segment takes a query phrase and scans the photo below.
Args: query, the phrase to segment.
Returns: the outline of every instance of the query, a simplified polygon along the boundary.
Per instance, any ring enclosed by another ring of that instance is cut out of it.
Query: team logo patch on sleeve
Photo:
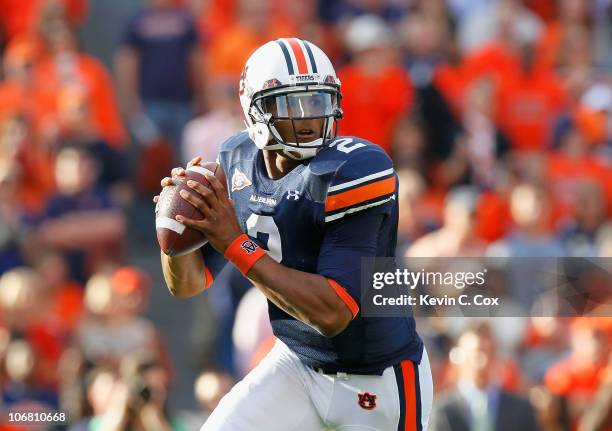
[[[231,184],[232,184],[231,191],[241,190],[247,187],[252,185],[252,182],[248,179],[246,175],[236,168],[233,174]]]
[[[358,393],[358,403],[361,408],[368,410],[373,410],[376,406],[376,400],[377,396],[369,393],[370,392],[366,392],[362,393]]]

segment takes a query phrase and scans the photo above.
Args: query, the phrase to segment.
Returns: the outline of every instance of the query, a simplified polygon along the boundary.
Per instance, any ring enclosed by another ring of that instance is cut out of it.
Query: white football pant
[[[420,366],[406,360],[385,369],[383,375],[360,375],[339,373],[332,375],[324,374],[302,364],[298,357],[281,341],[277,340],[273,349],[256,367],[225,396],[203,426],[200,431],[318,431],[323,430],[362,431],[427,431],[433,396],[433,386],[428,356],[425,350]]]

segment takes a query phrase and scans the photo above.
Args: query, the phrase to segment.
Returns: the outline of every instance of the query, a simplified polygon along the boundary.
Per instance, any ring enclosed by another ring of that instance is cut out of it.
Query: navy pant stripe
[[[405,397],[404,382],[401,366],[400,364],[396,364],[394,367],[395,376],[397,384],[400,410],[400,416],[397,431],[405,431],[406,401]]]
[[[422,431],[422,415],[421,394],[420,389],[419,374],[418,365],[413,362],[415,378],[416,407],[417,425],[417,431]]]

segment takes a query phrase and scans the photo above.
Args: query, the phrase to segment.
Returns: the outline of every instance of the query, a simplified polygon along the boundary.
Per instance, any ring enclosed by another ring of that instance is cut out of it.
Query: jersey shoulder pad
[[[220,153],[229,152],[233,151],[240,147],[243,147],[249,144],[255,145],[251,141],[246,131],[242,131],[237,133],[230,137],[221,144],[220,149]]]
[[[366,141],[354,138],[341,138],[330,145],[330,150],[336,148],[337,152],[344,153],[328,183],[327,193],[325,201],[325,222],[333,221],[355,212],[382,205],[394,199],[397,186],[395,173],[391,159],[380,147]]]

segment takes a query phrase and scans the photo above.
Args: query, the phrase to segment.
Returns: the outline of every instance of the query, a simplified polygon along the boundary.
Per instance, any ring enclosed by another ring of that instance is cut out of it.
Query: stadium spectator
[[[133,124],[143,115],[147,116],[157,127],[165,138],[171,141],[175,147],[177,159],[182,129],[193,114],[198,98],[202,93],[203,76],[198,45],[198,36],[194,20],[189,11],[181,7],[174,6],[170,0],[148,0],[145,4],[127,23],[116,58],[116,72],[122,92],[128,121]]]
[[[107,413],[111,405],[114,385],[117,383],[118,378],[112,369],[102,366],[98,366],[89,371],[84,378],[85,394],[87,402],[91,409],[91,414],[87,414],[79,420],[73,420],[74,424],[69,429],[69,431],[86,431],[94,429],[95,424]]]
[[[550,205],[549,198],[541,188],[535,185],[527,184],[520,184],[513,189],[510,199],[510,209],[514,226],[503,238],[489,246],[486,253],[488,256],[510,258],[507,264],[508,272],[509,293],[513,300],[524,307],[529,308],[540,294],[551,287],[550,282],[550,273],[556,266],[555,258],[563,256],[564,252],[561,243],[551,234],[550,223]]]
[[[544,378],[545,384],[553,394],[567,397],[570,403],[570,413],[573,423],[577,422],[581,415],[587,412],[599,389],[605,383],[610,372],[609,368],[610,348],[610,331],[605,326],[607,318],[582,317],[574,319],[570,328],[570,342],[571,352],[568,358],[560,361],[549,369]]]
[[[398,197],[398,204],[400,208],[400,215],[398,223],[398,240],[397,255],[404,255],[407,247],[426,230],[429,220],[427,207],[423,205],[424,201],[423,196],[426,190],[426,186],[424,178],[417,171],[406,168],[398,169],[398,179],[401,185]]]
[[[18,214],[26,217],[34,217],[40,214],[44,210],[48,200],[56,188],[53,170],[54,152],[37,144],[32,128],[32,124],[29,117],[20,112],[15,112],[0,120],[0,175],[7,181],[14,185],[14,191],[17,201],[13,203]],[[30,172],[36,172],[36,175],[31,175]]]
[[[606,220],[606,200],[598,183],[594,182],[584,181],[577,185],[575,195],[574,215],[573,219],[562,228],[558,235],[565,250],[565,256],[584,257],[593,257],[597,256],[596,244],[595,245],[596,236],[600,228]]]
[[[37,226],[36,234],[42,243],[62,250],[69,262],[72,279],[84,281],[88,273],[103,261],[119,259],[121,250],[121,240],[125,231],[125,220],[124,215],[110,197],[106,188],[96,183],[98,168],[96,161],[88,149],[78,146],[64,146],[58,153],[55,166],[57,193],[50,198],[48,206]]]
[[[0,279],[0,311],[4,325],[8,329],[11,340],[17,341],[13,363],[5,362],[5,366],[12,368],[15,373],[12,377],[10,396],[13,401],[21,399],[19,394],[30,392],[43,394],[47,404],[57,407],[57,386],[59,377],[56,372],[56,364],[66,344],[69,335],[57,320],[52,305],[52,296],[48,286],[38,273],[27,267],[20,267],[7,272]]]
[[[577,194],[585,182],[594,184],[600,188],[600,197],[604,212],[609,213],[611,208],[612,190],[609,182],[612,177],[611,171],[605,162],[593,152],[581,130],[570,122],[559,126],[557,148],[547,154],[545,162],[545,178],[550,185],[553,198],[558,204],[558,217],[571,215],[576,207],[576,201]]]
[[[475,235],[475,210],[477,202],[477,193],[473,188],[465,187],[449,191],[444,212],[444,222],[443,227],[420,238],[408,249],[406,257],[443,257],[482,256],[487,245]]]
[[[35,32],[41,15],[45,8],[53,7],[59,9],[62,14],[67,18],[71,25],[77,27],[83,24],[87,16],[87,0],[56,0],[52,1],[46,0],[0,0],[0,8],[3,12],[0,16],[0,24],[3,43],[11,40],[15,38]]]
[[[210,414],[218,404],[221,399],[232,387],[235,383],[231,375],[213,370],[205,370],[199,374],[194,383],[194,391],[198,409],[194,411],[184,413],[180,418],[185,425],[186,429],[190,431],[194,431],[199,430]]]
[[[540,386],[534,386],[529,392],[529,398],[537,414],[538,420],[542,431],[570,431],[571,429],[567,408],[567,399],[553,394],[546,387]]]
[[[541,67],[556,69],[562,68],[572,62],[584,61],[585,55],[589,63],[593,52],[593,37],[592,28],[593,20],[589,12],[589,2],[582,0],[563,0],[558,2],[557,15],[553,20],[546,25],[538,41],[537,50],[537,59]],[[582,49],[575,50],[570,47],[580,42]],[[568,55],[569,51],[578,55],[574,56]]]
[[[292,30],[287,23],[280,22],[274,25],[272,19],[274,6],[272,0],[237,0],[237,9],[236,18],[233,24],[221,31],[216,38],[209,42],[207,54],[207,69],[206,73],[212,80],[230,78],[238,81],[245,62],[249,55],[259,46],[267,41],[281,37],[292,36]]]
[[[206,93],[207,101],[206,103],[210,108],[206,113],[189,121],[185,127],[183,132],[181,148],[181,162],[186,165],[188,161],[197,156],[201,156],[203,160],[211,161],[216,159],[221,143],[242,128],[242,121],[240,107],[237,103],[236,93],[237,89],[235,82],[231,80],[223,80],[219,79],[216,85],[209,88]]]
[[[413,103],[414,91],[406,71],[401,67],[398,50],[394,45],[394,34],[381,18],[374,15],[364,15],[353,20],[348,27],[345,37],[346,44],[352,56],[352,61],[338,72],[343,86],[343,96],[342,105],[346,118],[340,124],[340,133],[344,135],[358,135],[381,146],[388,154],[392,153],[391,133],[393,128],[402,115],[409,111]]]
[[[103,138],[106,143],[116,149],[125,148],[127,136],[121,120],[118,106],[112,82],[105,68],[99,60],[89,54],[79,51],[78,43],[74,30],[64,21],[51,21],[43,24],[40,33],[46,49],[49,53],[37,66],[35,70],[35,87],[43,112],[40,127],[50,127],[44,125],[57,121],[62,101],[60,97],[65,96],[64,91],[69,91],[73,89],[82,93],[91,104],[89,113],[91,124],[95,127],[95,131]],[[60,133],[56,126],[51,132]]]
[[[500,179],[500,173],[504,171],[502,165],[509,149],[509,143],[507,137],[497,128],[494,118],[494,91],[491,81],[484,79],[472,82],[466,90],[462,119],[463,130],[469,165],[470,183],[474,184],[485,190],[497,188]]]
[[[539,383],[543,381],[544,376],[549,368],[561,357],[566,354],[567,346],[567,341],[565,335],[568,329],[567,324],[567,319],[559,319],[549,316],[532,316],[529,319],[522,344],[519,348],[521,368],[526,379],[529,383]]]
[[[77,343],[88,360],[95,363],[100,362],[116,366],[129,354],[142,361],[153,361],[165,365],[168,371],[170,367],[164,346],[157,330],[151,321],[142,315],[148,299],[150,281],[146,275],[138,269],[130,267],[121,267],[110,274],[106,271],[95,274],[87,282],[85,294],[85,303],[89,313],[78,328]]]
[[[520,67],[516,72],[505,77],[499,84],[496,112],[500,127],[507,135],[513,148],[519,151],[535,151],[550,147],[552,140],[551,130],[554,123],[566,106],[566,95],[557,77],[547,69],[538,69],[535,64],[535,56],[534,47],[530,42],[520,46]]]
[[[514,430],[535,431],[539,429],[533,409],[527,400],[501,389],[500,382],[496,380],[499,364],[496,357],[495,343],[488,326],[478,326],[464,332],[459,338],[456,346],[451,352],[451,361],[455,364],[458,380],[454,390],[441,396],[435,404],[430,429],[436,431],[496,430],[497,431]]]
[[[123,361],[119,377],[114,383],[104,382],[108,386],[112,385],[110,396],[101,400],[101,414],[92,418],[88,425],[89,430],[98,430],[119,431],[127,429],[137,431],[159,430],[164,431],[179,431],[184,429],[184,425],[170,414],[167,402],[170,383],[166,370],[154,362],[140,362],[133,357],[127,356]],[[104,388],[105,393],[109,388]]]
[[[4,177],[7,173],[0,173],[0,275],[9,270],[15,267],[21,266],[25,263],[23,246],[26,238],[26,232],[19,218],[19,211],[16,204],[17,201],[16,196],[18,185],[15,177],[8,176]]]
[[[2,61],[3,81],[0,82],[0,116],[4,118],[16,112],[23,112],[33,117],[37,110],[34,88],[34,68],[41,58],[43,53],[41,47],[36,40],[31,38],[12,42],[7,48],[4,53]]]
[[[404,62],[416,87],[422,87],[431,81],[433,72],[437,65],[450,54],[451,45],[450,41],[451,31],[449,23],[450,19],[447,13],[445,2],[436,0],[428,2],[420,2],[417,9],[406,15],[403,22],[399,25],[401,45],[404,51]]]
[[[322,4],[322,14],[325,19],[337,22],[341,25],[345,21],[362,15],[371,14],[377,15],[384,19],[388,25],[396,24],[404,16],[407,11],[407,5],[398,2],[385,0],[337,0],[335,1],[327,1]]]
[[[4,366],[7,379],[2,386],[2,402],[11,409],[22,411],[50,412],[58,408],[58,401],[56,393],[36,380],[37,369],[40,365],[40,359],[33,345],[25,339],[16,336],[7,344],[4,360]]]

